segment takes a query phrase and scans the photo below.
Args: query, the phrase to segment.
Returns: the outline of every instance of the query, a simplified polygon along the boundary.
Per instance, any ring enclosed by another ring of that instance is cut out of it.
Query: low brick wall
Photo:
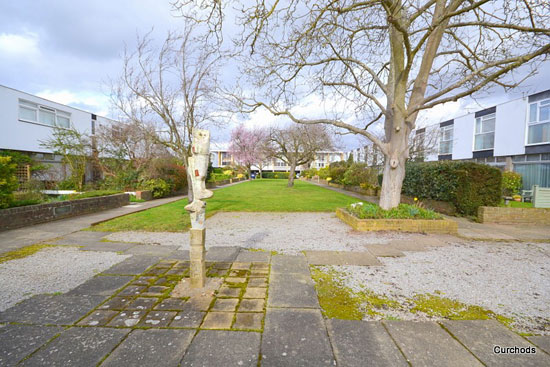
[[[143,200],[148,201],[153,199],[152,191],[148,190],[144,190],[146,191],[136,191],[136,198],[139,199]]]
[[[523,208],[501,207],[491,207],[483,206],[478,208],[478,221],[482,223],[522,224],[543,225],[550,225],[550,208]]]
[[[359,219],[352,215],[345,209],[339,208],[336,212],[337,217],[358,231],[396,231],[407,232],[426,233],[449,234],[457,234],[458,228],[458,224],[454,221],[445,219],[437,220],[415,219]]]
[[[5,230],[23,227],[29,225],[47,222],[59,219],[71,217],[123,206],[129,204],[129,194],[119,194],[66,201],[33,205],[4,209],[0,210],[0,231]]]

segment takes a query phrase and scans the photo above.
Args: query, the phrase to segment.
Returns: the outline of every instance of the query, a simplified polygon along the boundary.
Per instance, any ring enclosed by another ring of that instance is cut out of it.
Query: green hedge
[[[289,173],[287,172],[262,172],[262,178],[271,179],[288,179],[289,177]]]
[[[406,174],[403,184],[403,193],[409,196],[444,201],[454,204],[459,213],[467,215],[475,215],[479,206],[496,206],[500,203],[501,193],[502,172],[497,168],[482,164],[467,162],[446,161],[442,162],[407,163]]]

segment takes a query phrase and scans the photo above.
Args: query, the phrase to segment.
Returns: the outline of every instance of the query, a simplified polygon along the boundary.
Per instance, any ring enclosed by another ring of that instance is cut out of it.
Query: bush
[[[522,178],[521,174],[515,172],[509,171],[505,171],[502,175],[502,196],[512,196],[519,193],[522,186]]]
[[[346,165],[340,164],[342,162],[334,162],[336,163],[332,163],[329,167],[329,177],[331,177],[333,182],[340,184],[343,184],[345,172],[346,172],[348,167]]]
[[[324,179],[325,180],[330,176],[329,171],[329,167],[323,167],[318,170],[318,174],[320,179]]]
[[[68,200],[74,200],[88,198],[94,197],[105,196],[121,193],[121,191],[115,190],[97,190],[93,191],[90,191],[77,194],[63,195],[62,196],[66,198]]]
[[[218,182],[226,180],[229,180],[231,177],[231,175],[229,175],[222,173],[212,173],[210,177],[210,181],[209,179],[208,182]]]
[[[343,185],[355,186],[359,186],[365,189],[372,189],[378,186],[377,183],[377,171],[373,169],[368,167],[363,163],[353,163],[345,172],[342,181]]]
[[[319,171],[317,169],[313,168],[309,169],[307,169],[301,172],[301,176],[307,178],[311,178],[318,175]]]
[[[348,211],[360,219],[442,219],[441,215],[431,210],[422,208],[416,205],[402,204],[395,208],[389,210],[385,210],[374,204],[370,203],[364,203],[360,202],[358,203],[350,204],[347,208]]]
[[[142,183],[142,189],[148,190],[152,191],[153,198],[160,198],[168,195],[172,192],[172,187],[169,183],[162,179],[158,178],[153,178],[155,179],[150,179]]]
[[[289,177],[289,173],[287,172],[262,172],[262,178],[271,179],[288,179]]]
[[[403,185],[403,194],[411,196],[449,202],[453,204],[459,213],[467,215],[475,215],[479,206],[496,206],[500,203],[502,175],[501,171],[497,168],[486,165],[469,162],[446,161],[442,162],[411,163],[407,164],[406,173]]]
[[[17,165],[14,163],[12,163],[12,157],[8,156],[0,156],[0,208],[5,208],[9,207],[12,203],[14,199],[13,192],[18,188],[18,183],[16,175],[16,171]]]

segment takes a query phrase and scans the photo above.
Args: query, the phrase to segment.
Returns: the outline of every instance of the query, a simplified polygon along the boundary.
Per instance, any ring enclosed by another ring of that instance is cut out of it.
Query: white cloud
[[[20,34],[0,33],[0,56],[12,58],[19,58],[23,57],[28,58],[34,58],[39,56],[40,52],[38,45],[39,38],[37,34],[29,32],[29,33]]]
[[[68,90],[53,91],[51,90],[45,90],[36,94],[40,97],[59,103],[79,108],[104,116],[108,115],[109,109],[109,101],[106,96],[93,92],[86,91],[80,92],[72,92]]]

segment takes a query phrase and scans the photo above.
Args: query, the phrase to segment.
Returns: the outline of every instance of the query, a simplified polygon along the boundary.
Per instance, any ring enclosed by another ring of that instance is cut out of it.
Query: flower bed
[[[396,208],[387,211],[382,209],[376,205],[368,203],[357,203],[345,208],[339,208],[336,212],[337,217],[354,228],[359,231],[381,231],[392,230],[406,232],[433,233],[448,234],[456,234],[458,229],[457,223],[453,221],[445,219],[438,213],[411,205],[401,204]]]

